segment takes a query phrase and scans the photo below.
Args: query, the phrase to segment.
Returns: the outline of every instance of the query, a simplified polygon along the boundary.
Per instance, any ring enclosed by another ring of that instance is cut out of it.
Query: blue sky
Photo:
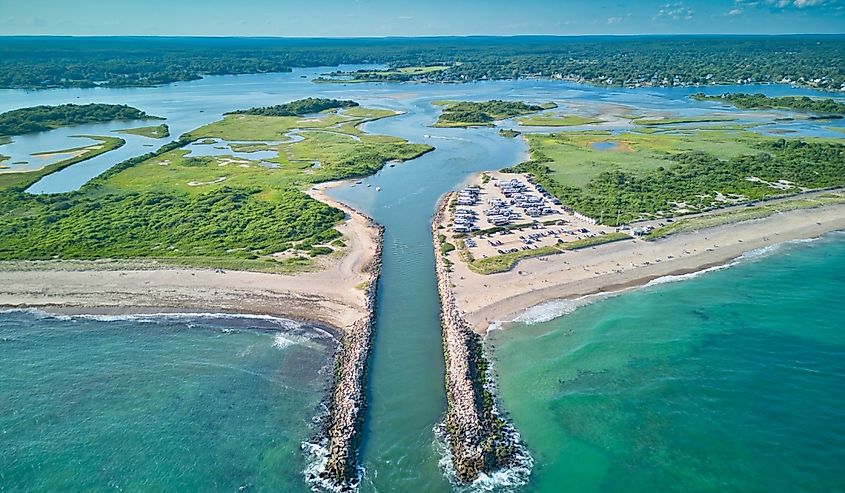
[[[845,33],[845,0],[485,0],[428,0],[424,1],[380,0],[92,0],[0,0],[0,34],[137,35],[354,36],[380,36],[557,34],[564,35],[602,34],[737,33]]]

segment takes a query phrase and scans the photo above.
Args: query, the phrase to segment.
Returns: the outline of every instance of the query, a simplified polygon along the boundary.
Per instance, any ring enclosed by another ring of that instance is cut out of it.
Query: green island
[[[520,126],[526,126],[555,127],[561,127],[587,125],[602,123],[604,121],[599,118],[576,115],[563,115],[555,114],[542,113],[538,114],[520,117],[516,119]]]
[[[521,101],[510,101],[493,100],[484,102],[440,101],[432,102],[436,105],[444,108],[433,127],[461,127],[490,126],[495,121],[532,113],[556,107],[555,103],[549,103],[542,105],[531,105]]]
[[[511,129],[500,129],[498,133],[503,137],[510,138],[515,138],[521,135],[522,135],[522,133],[518,131]]]
[[[93,103],[84,105],[68,104],[53,106],[44,105],[13,110],[0,114],[0,135],[10,136],[50,130],[62,127],[90,123],[99,123],[121,120],[159,119],[131,106]]]
[[[114,131],[117,133],[137,135],[154,139],[159,139],[169,137],[170,135],[169,127],[165,124],[161,124],[154,126],[150,126]]]
[[[303,116],[307,114],[320,112],[331,109],[350,108],[359,106],[358,102],[347,100],[341,100],[321,98],[308,98],[278,105],[234,111],[227,114],[237,114],[281,117],[286,116]]]
[[[336,252],[343,244],[335,227],[344,217],[344,213],[303,193],[315,183],[367,175],[379,170],[388,160],[409,160],[433,149],[427,145],[410,143],[397,137],[366,134],[358,128],[361,123],[394,115],[392,111],[355,107],[342,114],[332,109],[310,118],[233,114],[193,131],[151,153],[119,163],[75,192],[55,195],[31,195],[22,191],[42,176],[68,164],[55,165],[39,172],[0,175],[0,232],[6,240],[0,247],[1,260],[38,259],[149,259],[171,264],[277,272],[303,271],[313,267],[312,257]],[[278,158],[262,161],[235,158],[231,156],[192,157],[184,147],[200,139],[255,141],[254,148],[278,150]],[[293,131],[304,139],[280,144],[268,144],[262,140],[280,141]]]
[[[537,181],[566,205],[607,225],[619,225],[638,220],[672,217],[816,189],[845,186],[845,144],[836,139],[787,139],[763,136],[747,130],[710,130],[705,127],[664,134],[632,132],[615,135],[604,132],[580,132],[526,136],[531,149],[531,160],[503,171],[531,173]]]
[[[702,93],[692,94],[691,98],[698,101],[715,101],[727,103],[741,109],[772,109],[791,110],[816,114],[822,117],[845,117],[845,104],[830,98],[812,98],[805,96],[787,96],[769,97],[762,94],[731,93],[714,96],[708,96]]]
[[[431,66],[415,66],[395,67],[384,70],[361,70],[349,72],[339,71],[335,71],[315,79],[314,82],[321,83],[354,83],[377,82],[406,82],[411,81],[422,82],[435,81],[438,74],[450,68],[450,65],[435,65]]]

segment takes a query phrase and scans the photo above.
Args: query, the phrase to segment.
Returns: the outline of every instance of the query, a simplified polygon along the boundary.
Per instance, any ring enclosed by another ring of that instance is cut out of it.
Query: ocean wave
[[[572,313],[581,307],[591,303],[598,297],[607,295],[591,295],[573,299],[560,299],[552,300],[534,306],[526,310],[516,317],[512,321],[529,325],[546,322]]]
[[[137,314],[108,315],[104,314],[68,314],[54,313],[37,308],[12,308],[0,310],[0,313],[23,313],[41,319],[50,319],[62,321],[87,320],[102,322],[164,323],[171,322],[186,322],[190,328],[194,326],[189,322],[250,321],[258,321],[268,323],[274,328],[288,332],[293,332],[299,335],[307,334],[306,339],[328,339],[336,342],[334,335],[324,329],[305,323],[270,315],[204,312],[168,312]],[[228,328],[222,328],[223,333],[230,333],[234,329]],[[286,339],[288,345],[296,343],[296,341]],[[282,344],[277,336],[274,345]]]
[[[726,264],[715,266],[692,272],[684,274],[662,276],[654,279],[646,283],[643,287],[650,287],[675,282],[687,280],[695,278],[707,273],[722,270],[736,265],[739,261],[735,260]]]
[[[324,471],[329,458],[329,451],[323,443],[303,442],[299,445],[306,455],[306,466],[303,472],[306,482],[314,492],[328,491],[335,492],[350,491],[350,489],[342,487],[332,482],[322,478],[320,474]],[[357,491],[361,480],[365,473],[364,467],[358,465],[356,477],[351,485],[352,491]]]
[[[518,433],[512,431],[514,437],[517,442],[517,453],[512,466],[495,471],[488,475],[483,473],[474,481],[468,485],[458,481],[454,470],[453,459],[449,445],[445,422],[440,422],[434,426],[434,439],[433,446],[435,453],[439,456],[438,465],[457,493],[477,493],[495,491],[504,493],[517,491],[521,486],[527,485],[533,466],[533,459],[519,441],[520,437]]]
[[[274,338],[273,346],[282,349],[286,348],[292,345],[297,344],[297,342],[288,338],[284,337],[284,335],[280,333],[277,333]]]

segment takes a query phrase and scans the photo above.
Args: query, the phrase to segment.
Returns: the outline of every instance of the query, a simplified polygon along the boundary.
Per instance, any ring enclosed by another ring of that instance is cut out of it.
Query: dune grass
[[[539,257],[557,254],[565,251],[576,250],[618,241],[631,240],[631,236],[624,233],[611,233],[567,242],[561,242],[553,246],[546,246],[535,249],[525,250],[479,259],[469,259],[468,266],[475,273],[486,275],[504,272],[512,270],[522,259]]]
[[[690,232],[745,221],[765,218],[777,213],[800,209],[810,209],[827,205],[840,204],[845,204],[845,197],[841,194],[825,194],[813,197],[801,197],[762,204],[750,207],[684,219],[680,219],[652,231],[645,239],[650,240],[656,240],[680,233]]]

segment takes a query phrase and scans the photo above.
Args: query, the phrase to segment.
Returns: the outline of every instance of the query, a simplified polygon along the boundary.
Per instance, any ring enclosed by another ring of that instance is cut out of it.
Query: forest
[[[778,139],[774,141],[756,143],[759,153],[745,154],[728,159],[721,159],[709,153],[697,151],[680,153],[671,157],[675,165],[637,172],[619,169],[601,172],[582,187],[567,186],[555,180],[547,163],[551,160],[540,152],[534,152],[532,160],[505,170],[512,172],[532,173],[537,181],[568,206],[591,217],[600,218],[608,225],[619,225],[644,217],[664,217],[672,215],[673,203],[686,203],[690,209],[703,210],[731,205],[733,202],[720,200],[717,195],[737,197],[741,201],[751,201],[782,194],[797,192],[797,187],[787,191],[768,185],[784,180],[797,186],[812,189],[845,186],[845,144],[829,142]]]
[[[698,93],[691,96],[692,99],[700,101],[715,101],[727,103],[741,109],[778,109],[791,110],[812,113],[822,116],[845,116],[845,104],[830,98],[825,99],[795,96],[768,97],[762,94],[731,93],[714,96],[708,96],[702,93]]]
[[[0,88],[98,87],[148,86],[195,79],[208,75],[284,72],[296,67],[336,66],[340,64],[382,64],[391,68],[445,66],[446,70],[377,72],[378,80],[462,82],[533,77],[559,78],[608,85],[683,85],[787,82],[829,90],[839,90],[845,82],[845,41],[841,35],[786,36],[607,36],[561,37],[543,36],[350,39],[114,37],[0,37]]]
[[[349,100],[341,100],[322,98],[307,98],[283,104],[266,107],[257,107],[244,110],[234,111],[226,114],[237,114],[280,117],[285,116],[303,116],[307,114],[316,113],[329,109],[347,108],[360,106],[357,102]]]
[[[122,120],[158,119],[138,109],[125,105],[118,105],[93,103],[84,105],[68,104],[53,106],[44,105],[13,110],[0,114],[0,135],[18,135],[49,130],[61,127],[90,123],[96,123]]]

